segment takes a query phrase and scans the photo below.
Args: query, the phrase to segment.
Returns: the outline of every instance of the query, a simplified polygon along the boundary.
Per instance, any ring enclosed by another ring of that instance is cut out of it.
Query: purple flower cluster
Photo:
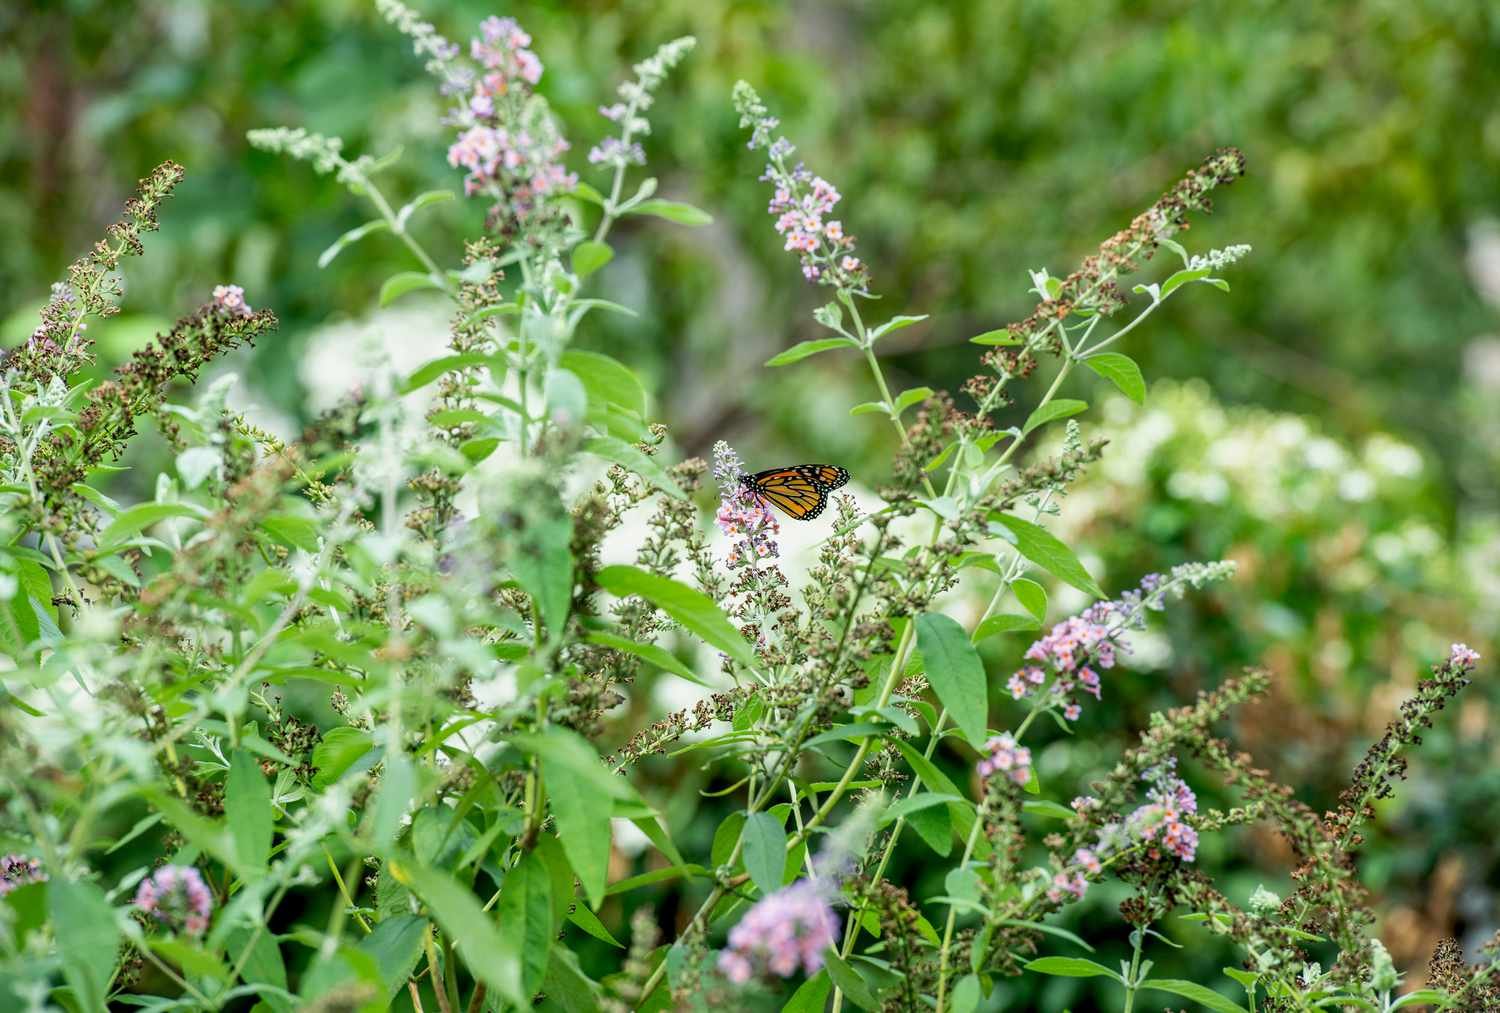
[[[1462,643],[1454,643],[1450,648],[1450,664],[1456,667],[1467,669],[1471,669],[1476,666],[1481,659],[1481,655],[1476,651]]]
[[[541,61],[528,47],[532,39],[513,18],[490,17],[481,23],[479,37],[471,40],[470,53],[478,72],[449,74],[445,88],[459,93],[461,101],[450,118],[461,132],[448,151],[448,164],[468,170],[464,189],[469,196],[484,194],[497,200],[491,213],[502,232],[513,232],[533,218],[553,195],[573,189],[578,179],[557,161],[569,148],[544,104],[531,90],[544,73]]]
[[[760,560],[778,558],[779,549],[776,539],[780,529],[778,521],[771,509],[742,479],[745,474],[741,459],[725,441],[718,441],[714,447],[714,475],[720,486],[721,503],[715,519],[721,530],[733,540],[728,559],[731,568],[746,562],[753,563]]]
[[[217,285],[213,291],[213,302],[215,306],[234,316],[248,317],[253,315],[253,310],[245,301],[243,290],[239,285]]]
[[[1205,564],[1193,563],[1176,566],[1166,578],[1159,574],[1147,574],[1136,588],[1122,593],[1117,600],[1098,602],[1080,614],[1057,624],[1045,636],[1031,644],[1024,657],[1030,663],[1013,673],[1006,685],[1013,698],[1019,700],[1040,693],[1046,706],[1057,706],[1068,721],[1077,720],[1081,714],[1079,692],[1101,699],[1101,671],[1115,667],[1118,655],[1126,651],[1120,637],[1128,630],[1143,628],[1145,612],[1163,610],[1168,594],[1179,597],[1190,587],[1196,588],[1232,575],[1233,563],[1218,562]]]
[[[1099,671],[1113,668],[1121,648],[1118,638],[1124,627],[1115,621],[1123,608],[1116,602],[1100,602],[1083,613],[1055,625],[1049,633],[1032,644],[1025,654],[1026,660],[1036,663],[1022,668],[1010,677],[1006,685],[1013,698],[1019,700],[1043,689],[1048,683],[1048,673],[1041,665],[1050,668],[1054,677],[1047,691],[1061,705],[1068,720],[1076,720],[1082,709],[1073,694],[1080,689],[1098,699],[1102,695]]]
[[[1197,831],[1185,822],[1183,817],[1197,813],[1197,800],[1193,791],[1175,772],[1175,763],[1170,762],[1146,772],[1145,778],[1153,784],[1148,793],[1148,803],[1136,809],[1126,820],[1127,829],[1138,839],[1160,846],[1184,861],[1195,860],[1198,837]],[[1161,856],[1154,845],[1147,853],[1154,859]]]
[[[1007,732],[989,739],[985,744],[986,756],[977,763],[977,771],[981,778],[988,778],[998,774],[1003,774],[1018,785],[1025,785],[1031,778],[1031,752],[1029,748],[1019,745],[1012,734]]]
[[[835,186],[798,164],[788,169],[787,160],[796,150],[784,136],[771,141],[771,135],[778,125],[749,84],[738,82],[734,90],[734,101],[741,116],[740,127],[751,129],[750,149],[766,148],[769,161],[761,180],[771,182],[775,189],[767,210],[776,220],[775,229],[785,237],[785,249],[798,253],[806,279],[847,291],[865,290],[869,281],[866,265],[853,254],[856,239],[845,231],[841,221],[827,218],[842,198]]]
[[[744,916],[730,933],[727,949],[720,954],[718,965],[720,972],[734,984],[744,984],[757,975],[774,975],[785,979],[800,971],[810,976],[823,966],[823,951],[834,944],[839,927],[838,919],[816,884],[804,879],[762,898]]]
[[[1144,772],[1143,779],[1148,782],[1147,802],[1134,810],[1121,822],[1110,822],[1101,829],[1096,848],[1100,854],[1110,855],[1139,842],[1148,844],[1147,855],[1157,860],[1165,850],[1183,861],[1194,861],[1199,838],[1197,832],[1185,819],[1199,811],[1195,792],[1177,775],[1175,759],[1169,760]],[[1099,801],[1091,797],[1078,797],[1072,803],[1072,808],[1082,816],[1099,807]]]
[[[0,897],[21,886],[31,883],[45,881],[48,877],[42,867],[40,860],[16,854],[0,857]]]
[[[213,906],[213,897],[197,869],[189,866],[166,865],[158,869],[139,884],[135,898],[136,906],[172,931],[184,931],[193,936],[200,936],[207,930]]]

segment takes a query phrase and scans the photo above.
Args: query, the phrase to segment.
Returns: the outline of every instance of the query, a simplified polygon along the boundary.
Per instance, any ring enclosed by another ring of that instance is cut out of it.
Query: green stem
[[[1128,976],[1125,983],[1126,993],[1123,1008],[1123,1013],[1131,1013],[1138,986],[1139,970],[1145,934],[1145,927],[1137,927],[1132,934],[1133,952]]]

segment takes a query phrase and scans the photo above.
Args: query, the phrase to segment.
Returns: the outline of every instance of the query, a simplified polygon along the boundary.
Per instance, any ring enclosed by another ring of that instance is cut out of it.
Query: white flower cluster
[[[1214,249],[1203,255],[1195,255],[1190,258],[1188,265],[1188,270],[1200,270],[1205,268],[1216,271],[1235,263],[1250,253],[1253,248],[1247,244],[1235,244],[1222,249]]]

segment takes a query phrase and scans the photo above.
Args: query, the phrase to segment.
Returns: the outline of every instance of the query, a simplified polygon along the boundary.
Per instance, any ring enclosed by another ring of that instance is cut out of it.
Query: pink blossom
[[[207,930],[213,906],[213,897],[197,869],[190,866],[167,865],[158,869],[139,884],[135,898],[136,906],[172,931],[183,931],[194,936],[200,936]]]
[[[1450,649],[1449,663],[1453,666],[1466,669],[1473,669],[1481,659],[1481,655],[1476,651],[1462,643],[1454,643]]]
[[[810,976],[823,966],[823,950],[834,944],[839,921],[816,884],[808,880],[800,881],[764,897],[753,906],[730,932],[727,949],[719,955],[718,967],[732,983],[743,984],[758,973],[788,978],[800,971]]]
[[[1144,841],[1158,843],[1184,861],[1194,861],[1199,837],[1196,830],[1184,821],[1184,817],[1197,813],[1197,799],[1190,787],[1175,774],[1175,762],[1169,762],[1146,772],[1145,778],[1153,784],[1147,795],[1149,801],[1135,810],[1126,820],[1126,826],[1135,836]]]
[[[739,82],[734,89],[735,104],[741,115],[741,126],[751,128],[751,149],[765,148],[769,161],[762,179],[771,182],[775,188],[767,210],[776,220],[775,229],[786,236],[783,248],[798,255],[806,279],[848,291],[865,289],[869,282],[866,266],[852,254],[855,238],[845,232],[842,222],[824,220],[843,198],[834,185],[799,165],[787,164],[795,148],[784,138],[771,139],[778,123],[747,83]]]
[[[1057,872],[1053,877],[1052,884],[1046,892],[1047,899],[1054,903],[1061,903],[1068,895],[1078,900],[1083,897],[1087,889],[1088,884],[1086,879],[1078,873]]]
[[[216,306],[234,316],[248,317],[252,315],[253,311],[246,303],[243,290],[239,285],[217,285],[213,291],[213,301]]]
[[[1074,862],[1084,869],[1090,875],[1098,875],[1102,870],[1102,863],[1092,850],[1081,848],[1076,850],[1074,857]]]
[[[977,763],[977,773],[984,778],[1003,773],[1017,784],[1024,785],[1030,780],[1031,751],[1026,747],[1018,745],[1012,733],[1003,733],[988,740],[985,744],[987,755]]]
[[[733,540],[728,559],[731,568],[765,559],[774,559],[780,557],[776,538],[779,534],[779,522],[768,504],[757,495],[745,480],[746,476],[740,458],[726,442],[720,441],[714,445],[714,474],[720,486],[721,503],[715,519],[721,530]]]

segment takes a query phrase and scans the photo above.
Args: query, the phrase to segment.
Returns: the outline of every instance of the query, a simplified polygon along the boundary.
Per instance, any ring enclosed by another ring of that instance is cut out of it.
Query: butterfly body
[[[820,515],[826,507],[829,493],[847,483],[850,477],[849,471],[841,467],[823,464],[805,464],[742,475],[740,481],[762,500],[775,506],[794,520],[811,520]]]

